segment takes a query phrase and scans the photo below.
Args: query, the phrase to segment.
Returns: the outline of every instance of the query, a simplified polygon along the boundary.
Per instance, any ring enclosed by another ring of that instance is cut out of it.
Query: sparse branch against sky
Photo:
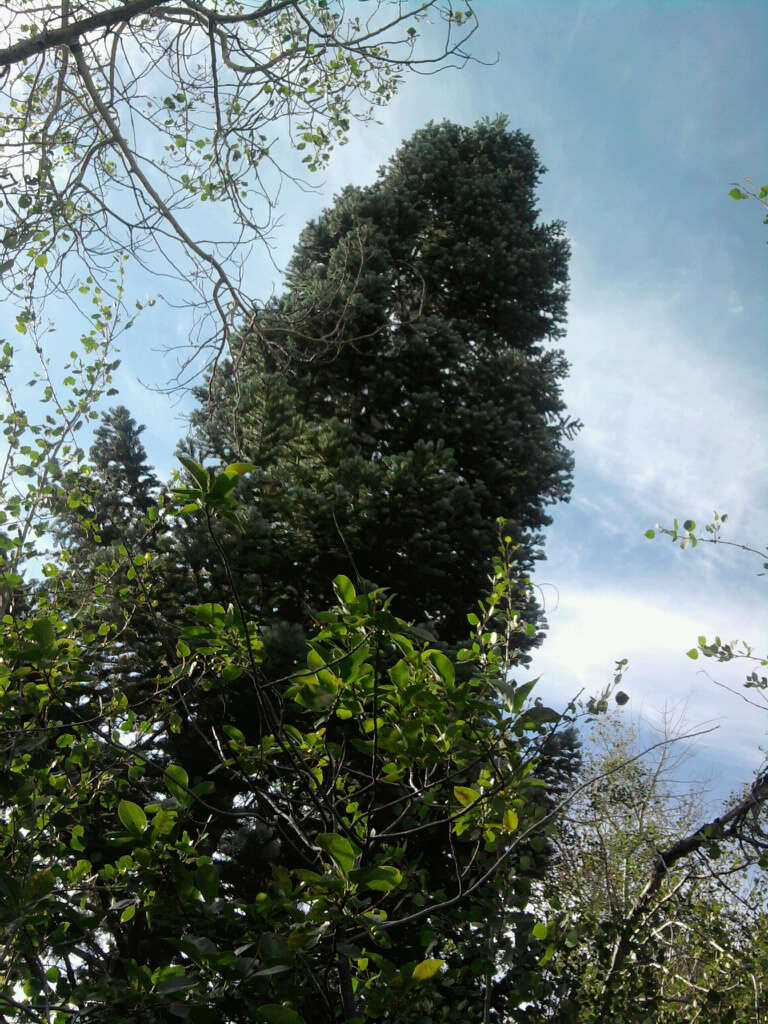
[[[395,95],[405,71],[429,71],[468,59],[464,47],[475,26],[472,12],[450,0],[433,0],[425,4],[343,4],[321,0],[256,3],[248,0],[134,0],[126,3],[71,0],[43,3],[9,0],[0,16],[8,45],[0,49],[0,194],[2,201],[0,285],[20,305],[20,326],[41,315],[46,299],[94,282],[108,292],[117,267],[128,257],[155,274],[169,275],[188,284],[187,303],[196,310],[196,344],[221,351],[236,321],[248,316],[253,303],[242,287],[243,266],[255,247],[269,244],[277,196],[288,168],[274,147],[288,143],[303,153],[298,165],[310,174],[325,165],[334,146],[345,142],[352,120],[365,120]],[[418,45],[423,23],[429,19],[446,24],[440,44],[426,51]]]

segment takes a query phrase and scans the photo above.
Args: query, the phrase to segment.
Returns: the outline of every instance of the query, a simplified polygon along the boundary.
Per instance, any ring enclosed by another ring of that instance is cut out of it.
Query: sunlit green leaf
[[[121,800],[118,805],[118,815],[123,825],[130,831],[134,833],[141,833],[147,828],[147,818],[145,813],[141,807],[135,803],[127,800]]]
[[[348,875],[354,867],[357,858],[362,852],[346,838],[335,833],[321,833],[316,838],[317,843],[333,860],[338,866],[344,875]]]
[[[419,982],[428,980],[435,976],[441,969],[446,961],[439,959],[425,959],[413,968],[412,976],[413,980]]]
[[[503,824],[505,829],[509,832],[513,832],[517,830],[519,823],[518,815],[514,809],[508,808],[505,812],[503,818]]]
[[[454,666],[448,657],[441,652],[437,651],[431,651],[429,656],[431,662],[437,671],[442,680],[449,687],[454,685],[455,681],[455,671]]]
[[[455,786],[453,791],[456,799],[462,806],[466,806],[475,802],[480,799],[480,794],[477,790],[463,786]]]
[[[338,599],[343,603],[348,605],[355,601],[356,595],[356,591],[350,579],[344,575],[337,575],[334,580],[333,583]]]

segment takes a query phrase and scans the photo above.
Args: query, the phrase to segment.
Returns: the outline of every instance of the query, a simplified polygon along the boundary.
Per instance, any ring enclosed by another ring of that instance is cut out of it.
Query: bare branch
[[[84,35],[103,29],[109,29],[119,24],[127,22],[137,16],[167,4],[170,0],[131,0],[111,10],[107,10],[54,30],[46,30],[28,39],[0,50],[0,68],[6,68],[52,49],[62,46],[70,47]]]
[[[24,0],[5,0],[0,20],[8,38],[22,36],[0,51],[0,286],[26,322],[39,315],[49,296],[71,298],[88,278],[114,298],[110,277],[129,253],[156,277],[168,274],[177,284],[169,300],[193,310],[192,354],[179,373],[194,376],[226,349],[236,320],[243,328],[254,308],[242,289],[246,264],[256,247],[269,249],[277,200],[286,179],[310,187],[299,175],[323,169],[335,145],[345,142],[352,120],[366,121],[396,94],[405,71],[423,73],[467,62],[463,46],[474,31],[474,17],[448,0],[393,5],[377,0],[364,21],[337,3],[311,5],[300,0],[223,4],[205,0],[75,0],[28,7]],[[416,50],[417,29],[430,14],[445,23],[447,39],[429,52]]]

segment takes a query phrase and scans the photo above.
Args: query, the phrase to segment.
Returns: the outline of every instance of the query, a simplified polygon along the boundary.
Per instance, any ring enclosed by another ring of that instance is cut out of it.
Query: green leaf
[[[326,660],[317,650],[310,648],[307,655],[307,664],[310,669],[314,671],[324,668],[326,664]]]
[[[120,800],[118,807],[118,815],[123,825],[130,831],[136,834],[140,834],[147,828],[147,818],[145,813],[141,807],[135,803],[127,800]]]
[[[615,695],[615,700],[618,706],[622,706],[626,704],[629,700],[629,696],[626,692],[622,691],[618,691]]]
[[[47,255],[43,253],[39,253],[35,258],[34,262],[36,267],[43,268],[47,266],[48,260]]]
[[[688,657],[693,660],[697,660],[699,656],[699,653],[697,649],[693,648],[686,653]]]
[[[349,605],[356,599],[356,592],[354,586],[347,576],[343,575],[338,575],[333,582],[335,592],[341,603]]]
[[[177,819],[177,815],[176,811],[163,809],[162,808],[152,817],[152,827],[159,835],[169,835],[175,827]]]
[[[373,867],[351,872],[350,879],[358,884],[374,891],[390,892],[402,882],[403,875],[397,868],[387,865]]]
[[[160,982],[157,986],[158,993],[169,993],[183,991],[197,986],[197,978],[181,975],[177,975],[168,978]]]
[[[206,902],[211,902],[216,899],[218,893],[219,881],[219,874],[217,868],[212,864],[205,863],[197,867],[194,877],[195,884],[203,896]]]
[[[649,529],[645,531],[644,536],[649,539],[654,539],[656,534],[655,530],[653,529]]]
[[[222,605],[215,603],[207,603],[196,606],[192,606],[189,610],[194,614],[195,619],[199,622],[209,625],[223,625],[226,615],[226,610]]]
[[[534,925],[532,933],[534,938],[540,941],[546,939],[548,932],[548,928],[546,924],[542,922],[538,922]]]
[[[210,485],[210,477],[208,473],[202,465],[185,456],[178,455],[177,458],[187,470],[203,492],[207,491]]]
[[[258,1024],[264,1023],[265,1024],[305,1024],[304,1018],[299,1015],[296,1011],[286,1005],[270,1003],[272,1004],[262,1004],[256,1011]]]
[[[562,716],[556,710],[543,706],[536,706],[526,710],[524,726],[529,727],[538,727],[547,724],[560,722]]]
[[[512,710],[514,714],[518,714],[522,709],[528,696],[539,681],[538,677],[530,681],[515,688],[512,703]]]
[[[40,654],[45,655],[51,653],[55,643],[55,629],[53,624],[49,618],[40,618],[33,622],[29,631],[31,637],[37,646]]]
[[[734,187],[728,193],[731,198],[735,200],[744,200],[748,198],[746,194],[740,188]]]
[[[302,706],[315,710],[321,710],[330,706],[336,699],[339,688],[338,680],[329,672],[325,671],[317,675],[300,677],[295,684],[286,691],[286,696],[293,699]]]
[[[466,806],[475,802],[480,799],[480,793],[476,790],[468,787],[460,786],[454,786],[454,795],[456,799],[462,806]]]
[[[284,964],[278,964],[280,965],[275,965],[253,972],[253,977],[260,977],[273,976],[279,974],[285,973],[292,970],[292,966]]]
[[[402,687],[406,685],[410,679],[411,673],[408,663],[401,658],[389,671],[390,678],[398,687]]]
[[[450,687],[454,685],[455,681],[455,671],[453,663],[442,652],[436,651],[431,651],[429,655],[432,664],[445,684]]]
[[[190,955],[201,958],[216,955],[219,947],[206,936],[188,936],[181,940],[181,946],[184,951]]]
[[[134,916],[136,911],[136,906],[133,904],[131,904],[125,908],[121,914],[120,919],[120,923],[125,923],[131,920]]]
[[[213,477],[209,491],[209,505],[211,504],[215,507],[220,507],[227,504],[227,497],[237,484],[237,477],[223,473]]]
[[[513,832],[517,830],[519,823],[518,815],[514,809],[508,808],[505,812],[503,818],[503,824],[505,829],[509,832]]]
[[[75,884],[90,873],[92,869],[92,864],[90,861],[83,859],[78,859],[77,863],[70,873],[69,880]]]
[[[335,833],[322,833],[317,836],[317,843],[333,860],[346,877],[354,868],[355,862],[361,851],[347,839]]]
[[[255,464],[248,462],[238,462],[230,464],[225,467],[224,472],[227,476],[242,476],[254,471],[258,468]]]
[[[191,800],[190,795],[187,791],[189,787],[189,780],[188,775],[184,768],[178,765],[170,764],[165,771],[164,780],[169,793],[183,804],[188,804]]]
[[[425,959],[413,969],[412,976],[413,980],[419,982],[428,980],[435,976],[441,969],[446,961],[439,959]]]
[[[554,944],[550,944],[545,951],[543,955],[539,961],[539,966],[544,966],[552,960],[556,952]]]

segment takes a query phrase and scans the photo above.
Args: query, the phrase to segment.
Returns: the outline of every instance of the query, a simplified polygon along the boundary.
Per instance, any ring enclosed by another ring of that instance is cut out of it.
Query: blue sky
[[[349,144],[338,152],[315,194],[284,189],[274,259],[284,265],[300,228],[346,183],[366,184],[399,143],[430,119],[471,123],[484,115],[509,114],[510,126],[531,133],[548,172],[541,190],[542,215],[566,220],[573,248],[569,329],[563,345],[573,368],[565,391],[570,413],[586,424],[575,446],[577,468],[572,502],[556,509],[537,577],[547,601],[550,634],[534,664],[545,699],[563,701],[583,686],[594,692],[609,678],[615,659],[629,657],[630,708],[651,717],[665,706],[686,707],[688,723],[714,722],[720,729],[698,745],[697,766],[713,769],[718,795],[736,787],[760,765],[768,718],[705,678],[685,655],[700,633],[749,639],[759,650],[767,650],[765,583],[754,576],[760,565],[745,555],[699,547],[691,553],[643,537],[644,529],[677,516],[705,521],[714,509],[730,513],[729,537],[760,545],[768,536],[768,348],[766,344],[768,233],[756,202],[735,203],[726,195],[733,181],[750,175],[759,185],[768,179],[768,148],[764,104],[768,89],[768,9],[763,2],[530,2],[479,0],[475,7],[480,23],[471,51],[486,62],[432,77],[407,79],[397,100],[380,114],[380,124],[353,128]],[[159,305],[145,314],[124,345],[120,398],[148,428],[144,441],[161,472],[169,471],[183,407],[140,387],[136,378],[164,381],[174,364],[146,350],[184,341],[187,319]],[[253,297],[266,298],[280,283],[270,261],[258,257],[248,269]],[[740,674],[709,667],[717,678],[739,688]]]

